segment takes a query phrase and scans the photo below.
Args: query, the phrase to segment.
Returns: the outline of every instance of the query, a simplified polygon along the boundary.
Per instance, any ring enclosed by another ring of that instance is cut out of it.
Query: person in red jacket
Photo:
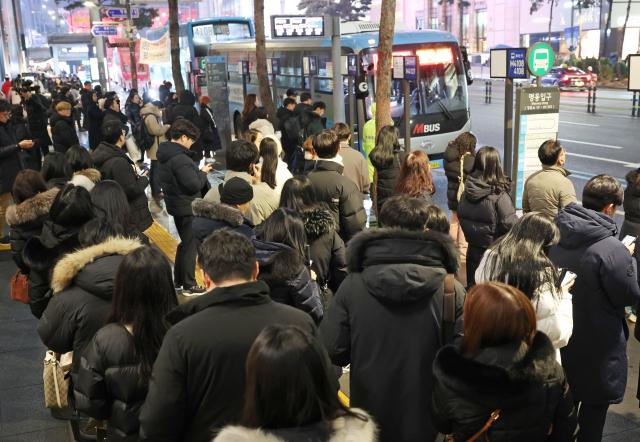
[[[2,85],[1,90],[4,95],[8,100],[12,84],[10,78],[7,76],[5,76],[5,80],[3,84]]]

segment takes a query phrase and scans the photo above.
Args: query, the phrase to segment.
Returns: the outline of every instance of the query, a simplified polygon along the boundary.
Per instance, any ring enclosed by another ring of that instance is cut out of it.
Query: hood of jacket
[[[458,253],[454,243],[450,236],[434,231],[419,232],[393,228],[382,228],[361,232],[350,240],[347,255],[348,270],[352,273],[362,273],[362,278],[369,293],[380,300],[396,303],[408,303],[417,301],[439,290],[442,284],[445,273],[456,273],[458,269]]]
[[[304,223],[306,233],[309,240],[312,241],[323,235],[338,230],[337,222],[329,209],[321,207],[316,207],[303,211],[301,215]]]
[[[483,180],[481,174],[476,173],[472,173],[466,177],[465,184],[465,198],[472,203],[476,203],[481,200],[492,194],[496,193],[495,188]]]
[[[205,200],[197,197],[192,203],[192,208],[194,216],[220,221],[230,225],[232,227],[238,227],[244,223],[244,217],[239,209],[233,207],[228,205]]]
[[[101,175],[100,171],[94,168],[87,168],[89,169],[84,169],[74,172],[74,175],[78,175],[83,176],[89,179],[92,183],[97,184],[101,179]]]
[[[273,242],[254,239],[253,242],[256,249],[256,253],[258,262],[261,266],[271,264],[275,258],[279,253],[284,252],[292,251],[292,248],[284,244]]]
[[[50,124],[52,128],[60,121],[63,121],[70,125],[73,125],[73,121],[71,117],[64,117],[59,114],[55,112],[51,115],[50,120]]]
[[[192,92],[188,90],[183,90],[179,95],[179,104],[184,105],[190,106],[194,106],[196,102],[196,100],[195,96]]]
[[[264,281],[259,280],[227,287],[214,288],[212,291],[199,296],[184,304],[180,305],[166,315],[166,319],[173,325],[212,306],[232,303],[241,305],[252,304],[263,304],[271,301],[269,287]]]
[[[51,287],[54,294],[62,291],[71,285],[74,279],[87,269],[90,264],[95,262],[98,258],[109,255],[119,255],[124,256],[143,245],[136,239],[117,237],[113,237],[108,239],[102,243],[82,249],[67,255],[60,260],[54,268],[51,281]],[[89,290],[93,293],[100,293],[102,290],[95,290],[95,287],[99,286],[104,282],[104,278],[96,277],[96,275],[85,275],[83,283],[91,286]],[[109,294],[108,299],[112,296]]]
[[[371,417],[361,409],[352,407],[351,411],[366,418],[365,420],[350,416],[344,416],[331,421],[329,425],[317,424],[302,428],[273,430],[269,432],[259,429],[254,429],[237,426],[230,426],[223,429],[216,438],[216,442],[284,442],[288,440],[315,440],[319,437],[324,437],[326,432],[331,431],[331,435],[327,442],[373,441],[377,439],[377,428]]]
[[[123,149],[117,146],[103,141],[98,146],[95,150],[92,155],[93,160],[95,165],[99,168],[103,166],[105,162],[115,157],[123,157],[128,158],[125,153]]]
[[[265,119],[258,119],[249,124],[249,129],[253,129],[259,131],[263,136],[268,135],[275,135],[275,131],[273,126],[269,120]]]
[[[554,379],[562,378],[562,368],[557,364],[555,350],[550,340],[544,333],[539,332],[535,335],[531,346],[511,344],[499,347],[492,347],[482,350],[480,354],[473,358],[464,357],[457,346],[449,345],[440,350],[434,362],[433,375],[449,389],[472,401],[481,403],[493,408],[504,408],[510,404],[514,404],[526,398],[528,393],[528,386]]]
[[[162,114],[161,110],[156,106],[150,102],[146,104],[142,107],[140,111],[140,115],[143,117],[147,115],[154,115],[158,118],[161,118]]]
[[[13,205],[6,209],[6,220],[8,225],[13,226],[23,224],[34,221],[40,217],[48,214],[49,210],[59,191],[59,188],[54,188],[47,191],[39,193],[19,204]]]
[[[160,144],[158,149],[157,156],[158,161],[162,163],[166,163],[174,157],[180,154],[185,154],[190,157],[189,151],[178,144],[170,141],[165,141]]]
[[[617,226],[613,220],[606,214],[585,208],[577,203],[571,203],[560,210],[556,218],[556,222],[561,234],[559,246],[571,249],[588,246],[605,238],[617,235]]]

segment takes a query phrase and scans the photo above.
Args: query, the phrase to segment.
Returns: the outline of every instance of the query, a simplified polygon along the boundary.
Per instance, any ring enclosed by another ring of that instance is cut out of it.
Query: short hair
[[[79,145],[74,145],[69,148],[65,154],[66,159],[70,166],[73,172],[88,169],[94,167],[94,163],[91,155],[88,150],[83,147]]]
[[[102,124],[102,138],[106,143],[113,144],[117,143],[121,136],[123,136],[124,126],[120,121],[113,120],[109,120]]]
[[[298,95],[294,88],[288,88],[286,92],[286,96],[289,97],[294,96],[294,97]]]
[[[538,157],[542,164],[548,166],[552,166],[556,164],[559,157],[563,149],[559,142],[551,139],[544,142],[540,147],[538,151]]]
[[[400,228],[415,231],[424,231],[428,217],[428,211],[429,205],[424,199],[402,195],[396,195],[387,199],[384,203],[380,211],[378,222],[383,227],[389,227]]]
[[[461,344],[461,352],[473,356],[478,354],[484,348],[499,346],[512,343],[516,344],[525,343],[530,345],[536,333],[536,315],[531,301],[518,289],[500,282],[488,282],[473,286],[468,293],[465,300],[463,312],[464,335]]]
[[[198,258],[200,266],[213,282],[219,283],[233,278],[250,279],[253,273],[257,259],[255,247],[249,238],[243,235],[226,229],[221,229],[216,231],[207,237],[199,248]]]
[[[340,141],[336,132],[330,129],[325,129],[313,137],[313,148],[320,159],[329,159],[333,158],[338,154],[340,147]]]
[[[248,172],[251,165],[258,163],[260,155],[258,148],[251,142],[244,140],[234,140],[228,149],[225,156],[226,166],[229,170],[237,172]]]
[[[58,112],[65,110],[70,110],[72,109],[72,105],[69,102],[65,101],[61,101],[56,104],[55,109]]]
[[[593,177],[584,185],[582,196],[582,204],[585,208],[597,211],[600,211],[608,205],[612,204],[617,207],[623,205],[624,192],[620,183],[614,178],[608,175],[602,174]]]
[[[429,205],[426,210],[425,228],[431,230],[446,234],[448,235],[450,232],[450,223],[448,218],[446,214],[442,209],[435,205]]]
[[[28,169],[20,171],[17,175],[13,184],[12,192],[12,196],[16,204],[19,204],[26,200],[31,198],[37,194],[48,190],[45,182],[40,173],[36,171]]]
[[[304,102],[308,101],[312,99],[311,94],[308,92],[302,92],[300,95],[300,102]]]
[[[290,98],[285,98],[283,101],[283,107],[286,107],[290,105],[295,105],[296,103],[296,101],[294,99]]]
[[[336,132],[340,141],[345,141],[349,139],[349,138],[352,134],[351,130],[347,124],[340,122],[334,124],[332,129]]]
[[[257,109],[256,107],[255,113],[256,119],[268,119],[268,114],[265,108],[263,107],[258,107]]]
[[[318,102],[314,102],[312,106],[312,110],[320,109],[325,110],[326,108],[326,104],[322,101],[316,101]]]
[[[12,108],[12,105],[9,101],[1,99],[0,102],[0,113],[9,112],[11,112]]]
[[[49,214],[51,220],[58,224],[65,226],[81,226],[90,220],[94,218],[95,214],[89,191],[82,187],[71,184],[67,184],[57,195],[51,207]]]
[[[72,176],[72,170],[64,154],[57,152],[53,152],[45,156],[42,167],[40,172],[44,180],[47,181],[58,178],[70,179]]]
[[[196,125],[190,121],[186,119],[182,118],[178,118],[171,126],[169,130],[169,136],[171,140],[178,140],[183,135],[195,141],[200,137],[200,131]]]

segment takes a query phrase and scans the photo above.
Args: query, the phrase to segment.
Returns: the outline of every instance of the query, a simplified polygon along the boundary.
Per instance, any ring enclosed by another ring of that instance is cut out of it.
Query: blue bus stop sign
[[[513,49],[507,49],[507,78],[516,79],[526,79],[528,76],[526,66],[526,56],[527,48],[515,48]]]
[[[417,77],[417,56],[404,56],[404,79],[409,80],[415,80]]]

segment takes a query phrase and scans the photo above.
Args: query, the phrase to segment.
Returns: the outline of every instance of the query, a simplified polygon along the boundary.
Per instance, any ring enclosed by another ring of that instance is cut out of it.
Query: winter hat
[[[238,205],[250,202],[253,198],[254,193],[251,185],[243,179],[238,177],[233,177],[221,185],[220,200],[222,203],[230,205]]]

